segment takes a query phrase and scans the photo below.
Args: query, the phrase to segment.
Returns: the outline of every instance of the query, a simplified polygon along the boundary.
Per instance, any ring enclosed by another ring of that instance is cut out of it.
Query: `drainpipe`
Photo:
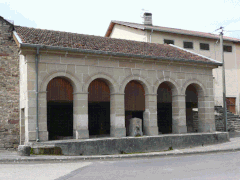
[[[39,114],[38,109],[38,92],[39,94],[38,89],[38,63],[39,53],[39,49],[40,49],[38,45],[36,48],[35,64],[36,72],[36,140],[37,142],[41,141],[39,139],[39,133],[38,118],[39,118],[38,115]]]

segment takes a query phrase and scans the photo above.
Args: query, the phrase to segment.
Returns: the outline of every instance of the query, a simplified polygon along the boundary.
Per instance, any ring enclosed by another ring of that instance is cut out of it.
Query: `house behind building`
[[[143,19],[144,20],[143,24],[139,24],[135,23],[118,21],[111,21],[106,33],[105,37],[124,39],[146,42],[165,44],[173,44],[177,46],[196,53],[214,59],[221,63],[221,58],[220,43],[219,36],[215,34],[193,31],[157,26],[152,24],[152,13],[145,13]],[[223,49],[224,51],[226,82],[226,86],[227,106],[228,110],[235,114],[239,114],[239,92],[240,83],[239,79],[240,75],[240,40],[235,38],[227,37],[223,37],[224,45]],[[222,106],[222,67],[213,70],[214,84],[215,106]]]

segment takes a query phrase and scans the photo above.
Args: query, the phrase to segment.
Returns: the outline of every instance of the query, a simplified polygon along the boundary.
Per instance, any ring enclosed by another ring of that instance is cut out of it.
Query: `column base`
[[[25,142],[36,141],[36,131],[31,131],[29,132],[28,133],[28,139],[25,138]],[[39,137],[39,140],[42,141],[48,141],[48,131],[39,131],[39,135],[38,133]]]
[[[158,127],[154,127],[148,126],[146,127],[144,127],[143,130],[143,134],[149,136],[154,136],[158,135]]]
[[[183,126],[173,125],[172,128],[172,133],[174,134],[178,134],[187,133],[187,126]]]
[[[205,123],[198,122],[198,132],[215,132],[215,124]]]
[[[110,130],[110,136],[113,137],[126,137],[126,128],[124,127],[125,128],[121,128],[111,127]]]
[[[74,130],[73,133],[73,139],[88,139],[89,137],[89,130],[87,129],[82,129],[78,130]]]

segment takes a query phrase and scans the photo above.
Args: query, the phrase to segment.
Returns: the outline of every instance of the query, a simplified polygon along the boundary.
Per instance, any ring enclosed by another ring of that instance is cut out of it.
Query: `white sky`
[[[240,0],[203,0],[199,1],[193,0],[120,0],[116,1],[112,0],[70,0],[66,1],[54,0],[41,0],[37,1],[31,0],[0,0],[0,15],[6,19],[13,20],[15,25],[63,31],[72,32],[83,34],[97,35],[104,36],[111,20],[115,20],[139,23],[142,23],[142,19],[140,16],[144,9],[153,14],[153,24],[155,25],[176,28],[199,31],[212,33],[221,26],[224,26],[226,31],[223,35],[239,38],[240,40]],[[226,32],[231,30],[238,30],[233,32]]]

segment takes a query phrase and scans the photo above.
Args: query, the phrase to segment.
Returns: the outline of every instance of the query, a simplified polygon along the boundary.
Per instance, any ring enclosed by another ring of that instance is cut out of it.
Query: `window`
[[[164,44],[173,44],[174,46],[174,41],[172,40],[164,39]]]
[[[228,110],[234,114],[236,114],[236,108],[235,110],[236,106],[235,107],[236,103],[236,97],[226,97],[227,110]]]
[[[223,46],[223,51],[226,52],[232,52],[232,46],[224,45]]]
[[[209,50],[209,44],[205,43],[200,43],[200,49],[203,50]]]
[[[184,48],[193,49],[193,42],[185,42],[187,41],[183,42]]]

